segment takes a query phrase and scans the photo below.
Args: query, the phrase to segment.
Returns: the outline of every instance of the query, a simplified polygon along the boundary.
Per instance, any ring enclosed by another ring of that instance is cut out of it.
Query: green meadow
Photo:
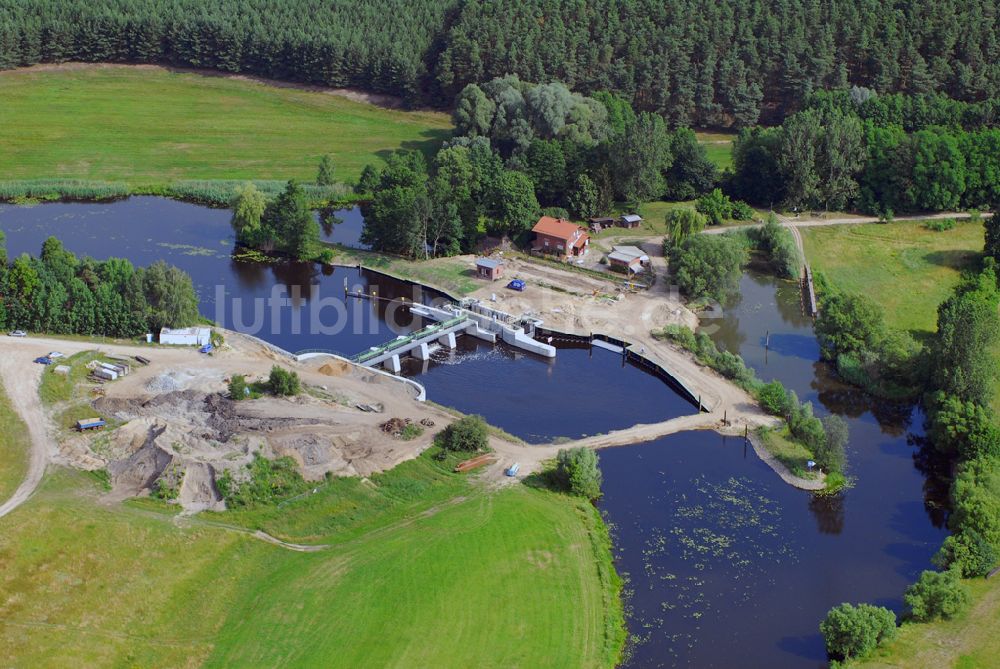
[[[327,93],[268,85],[245,80],[144,67],[104,66],[57,70],[21,70],[0,73],[0,180],[77,179],[123,182],[133,186],[160,185],[179,180],[258,179],[314,180],[320,156],[331,153],[339,181],[354,182],[366,164],[376,162],[398,147],[431,151],[451,133],[450,117],[438,112],[411,112],[386,109]]]
[[[625,639],[618,579],[612,568],[608,536],[594,506],[562,494],[520,485],[491,490],[450,471],[451,462],[438,463],[425,455],[371,480],[343,479],[319,486],[319,492],[265,511],[177,517],[172,508],[150,499],[111,504],[100,500],[95,477],[57,468],[28,503],[0,521],[0,655],[15,666],[242,666],[606,667],[615,665]],[[330,546],[319,552],[298,552],[257,540],[246,528],[263,527],[287,540]]]

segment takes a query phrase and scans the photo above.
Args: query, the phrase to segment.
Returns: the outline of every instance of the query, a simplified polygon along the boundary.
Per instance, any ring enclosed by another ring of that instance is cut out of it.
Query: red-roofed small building
[[[569,221],[548,216],[542,216],[532,230],[535,238],[532,250],[536,252],[552,254],[565,258],[579,257],[585,255],[589,247],[589,235],[584,228]]]

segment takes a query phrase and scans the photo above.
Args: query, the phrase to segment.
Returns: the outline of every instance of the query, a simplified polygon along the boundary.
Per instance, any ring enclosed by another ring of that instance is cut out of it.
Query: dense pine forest
[[[447,106],[466,85],[510,74],[535,82],[560,81],[585,94],[603,90],[621,94],[639,110],[659,112],[671,125],[740,126],[776,122],[800,108],[814,90],[858,85],[883,93],[939,93],[964,101],[984,100],[1000,85],[997,5],[989,0],[915,0],[903,3],[888,0],[816,1],[720,0],[715,2],[680,0],[465,0],[222,0],[210,4],[193,0],[0,0],[0,68],[71,60],[157,63],[209,68],[333,86],[349,86],[398,95],[413,104]]]

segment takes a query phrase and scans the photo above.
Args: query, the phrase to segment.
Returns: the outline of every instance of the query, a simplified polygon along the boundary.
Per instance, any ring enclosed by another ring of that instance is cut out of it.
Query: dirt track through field
[[[29,499],[41,481],[50,456],[47,432],[47,423],[41,407],[38,389],[42,366],[31,362],[31,358],[24,355],[12,355],[8,350],[0,354],[0,379],[14,409],[21,418],[27,430],[30,443],[30,451],[28,455],[28,467],[26,476],[10,498],[0,504],[0,517],[5,516]]]

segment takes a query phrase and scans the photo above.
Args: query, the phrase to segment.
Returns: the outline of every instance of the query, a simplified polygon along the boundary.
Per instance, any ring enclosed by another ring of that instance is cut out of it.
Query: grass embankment
[[[808,471],[807,462],[815,457],[810,450],[800,443],[795,441],[786,425],[778,429],[772,429],[762,428],[758,433],[765,448],[778,461],[786,467],[793,474],[801,478],[816,478],[816,473]]]
[[[330,94],[266,85],[237,79],[125,66],[95,66],[61,70],[25,70],[0,73],[4,121],[0,126],[0,180],[68,178],[123,182],[132,186],[158,185],[185,179],[266,179],[314,181],[320,156],[331,153],[338,181],[355,181],[366,164],[378,162],[388,152],[401,147],[434,151],[452,128],[447,114],[389,110]]]
[[[908,669],[937,669],[945,667],[957,669],[990,669],[997,666],[997,660],[1000,656],[1000,637],[996,632],[1000,619],[1000,579],[987,580],[979,579],[966,581],[972,595],[972,605],[968,611],[952,620],[902,625],[895,640],[878,649],[873,657],[864,662],[850,663],[850,667],[881,669],[904,667]]]
[[[822,272],[835,288],[868,296],[884,308],[888,325],[910,331],[918,337],[936,331],[937,306],[951,295],[963,269],[973,267],[981,256],[984,240],[984,229],[981,223],[959,222],[954,229],[940,232],[929,230],[921,222],[896,222],[888,224],[866,224],[800,228],[807,257],[814,271]]]
[[[12,495],[27,473],[28,455],[30,448],[26,428],[20,418],[11,405],[2,385],[0,385],[0,442],[0,502],[4,502]]]
[[[354,249],[329,244],[335,251],[334,263],[348,265],[362,264],[365,268],[375,270],[405,280],[417,282],[441,290],[458,297],[467,295],[482,287],[483,283],[476,279],[474,264],[469,262],[468,258],[461,256],[436,258],[428,260],[408,260],[401,257]]]
[[[4,575],[4,595],[0,601],[0,655],[19,666],[186,666],[529,666],[590,667],[614,665],[623,642],[623,618],[606,530],[592,506],[575,498],[522,485],[489,492],[426,455],[369,481],[337,480],[277,507],[175,522],[173,511],[157,502],[98,505],[87,498],[95,494],[95,483],[84,474],[58,470],[23,509],[0,521],[0,570]],[[218,523],[262,527],[286,540],[332,544],[330,549],[313,553],[295,552],[267,544]]]

